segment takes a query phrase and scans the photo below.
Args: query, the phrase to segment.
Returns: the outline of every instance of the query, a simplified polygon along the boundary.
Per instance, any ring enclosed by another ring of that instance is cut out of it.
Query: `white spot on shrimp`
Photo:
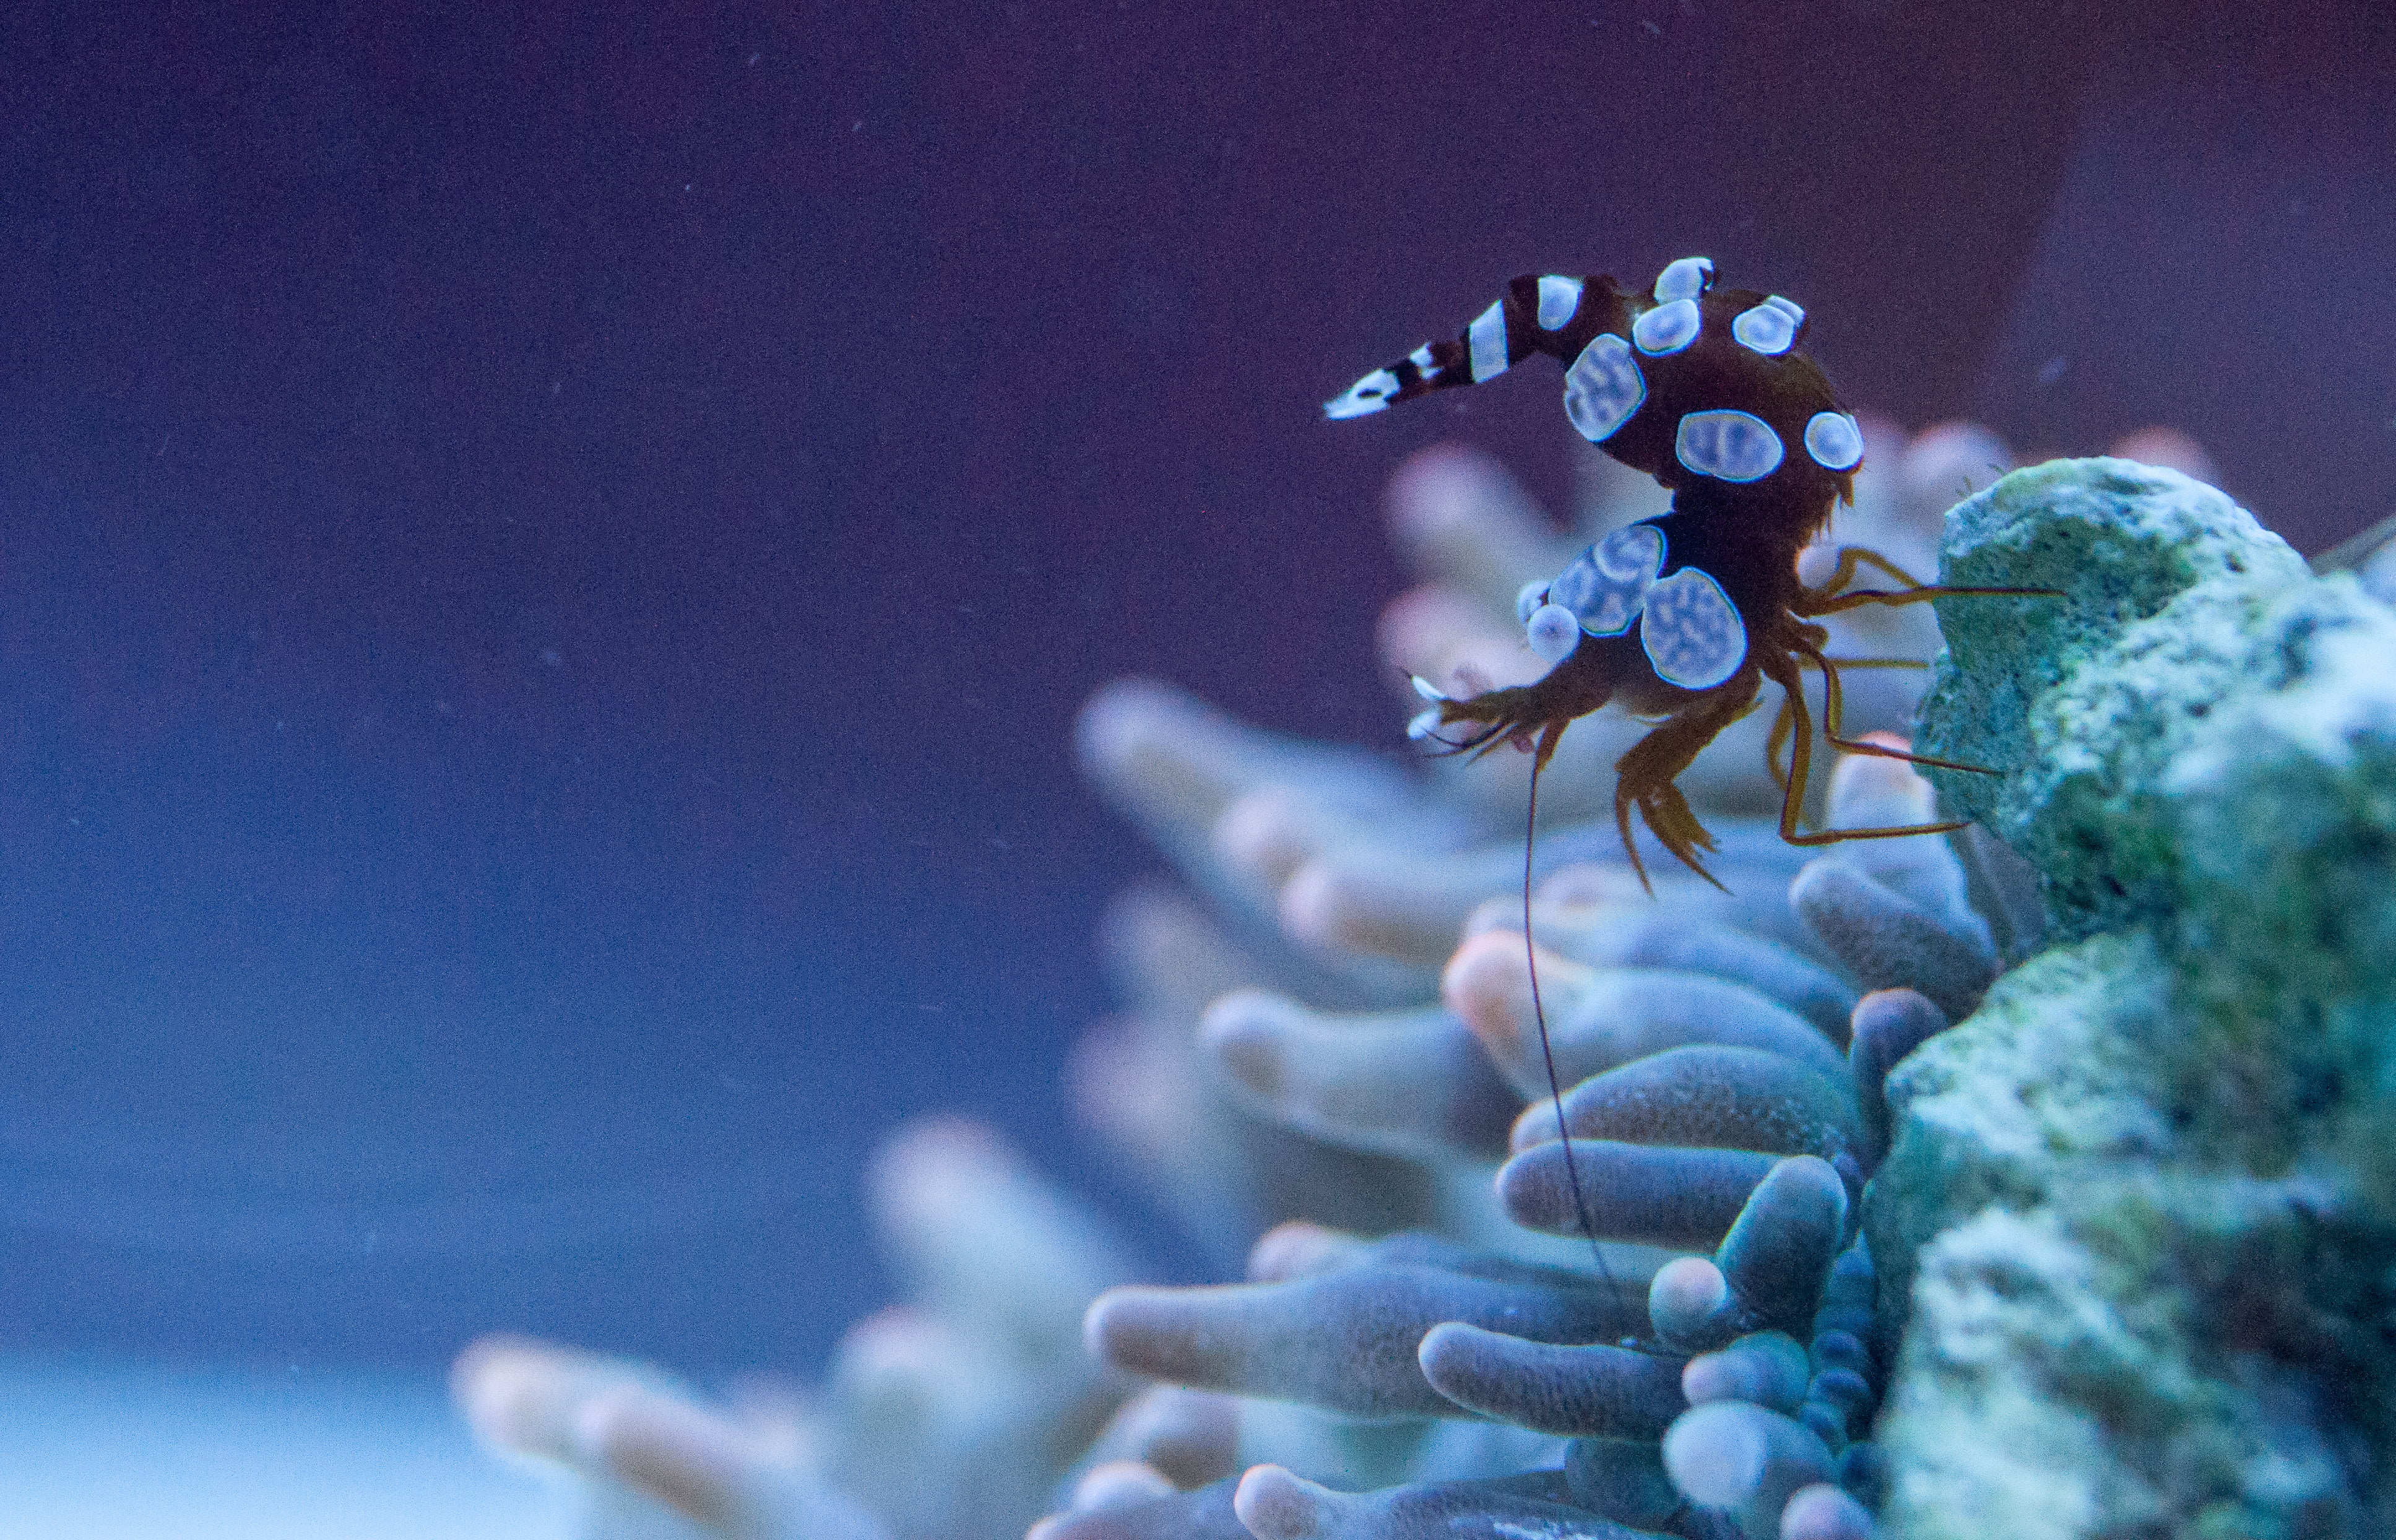
[[[1721,409],[1690,413],[1681,418],[1676,433],[1675,454],[1682,465],[1694,471],[1733,483],[1750,483],[1769,474],[1781,464],[1785,451],[1778,436],[1763,419],[1742,410]]]
[[[1732,323],[1732,335],[1738,343],[1761,354],[1777,355],[1787,351],[1795,339],[1796,323],[1786,311],[1767,300],[1741,312]]]
[[[1665,538],[1651,524],[1634,524],[1614,532],[1589,548],[1558,577],[1548,591],[1552,602],[1572,611],[1583,631],[1599,636],[1621,635],[1637,617],[1665,558]]]
[[[1661,356],[1682,352],[1697,339],[1702,327],[1701,312],[1695,299],[1682,299],[1652,308],[1638,317],[1632,327],[1633,339],[1643,352]]]
[[[1509,365],[1503,305],[1502,301],[1493,304],[1471,323],[1468,331],[1472,381],[1478,384],[1503,373]]]
[[[1411,741],[1420,741],[1430,737],[1440,724],[1440,710],[1435,707],[1419,713],[1408,722],[1406,735]]]
[[[1685,299],[1694,299],[1704,293],[1710,285],[1714,270],[1711,260],[1701,257],[1690,257],[1672,261],[1663,270],[1654,286],[1654,297],[1659,304],[1668,304]]]
[[[1340,396],[1325,404],[1324,409],[1326,418],[1335,420],[1351,418],[1387,409],[1391,398],[1400,388],[1397,377],[1389,368],[1380,368],[1364,377]]]
[[[1537,321],[1542,329],[1553,331],[1566,325],[1577,312],[1580,301],[1583,285],[1581,280],[1548,274],[1539,278]]]
[[[1420,676],[1410,676],[1412,687],[1418,696],[1427,701],[1434,703],[1444,701],[1448,697],[1434,685]]]
[[[1575,613],[1560,604],[1549,603],[1534,611],[1525,625],[1526,637],[1533,651],[1551,664],[1560,663],[1575,650],[1581,635],[1581,629]]]
[[[1640,621],[1642,647],[1660,678],[1682,688],[1698,690],[1722,684],[1737,671],[1746,654],[1747,639],[1742,618],[1718,583],[1700,569],[1685,566],[1650,588]]]
[[[1566,374],[1564,406],[1575,428],[1592,443],[1602,443],[1634,415],[1645,399],[1646,387],[1630,345],[1614,333],[1601,333],[1583,350]]]
[[[1851,416],[1832,411],[1816,413],[1809,420],[1803,438],[1809,456],[1825,468],[1835,471],[1850,470],[1861,461],[1864,451],[1864,443],[1857,419]]]

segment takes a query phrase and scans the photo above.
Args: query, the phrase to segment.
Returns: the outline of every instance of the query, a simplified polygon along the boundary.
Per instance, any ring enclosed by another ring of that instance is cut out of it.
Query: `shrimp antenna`
[[[1591,1220],[1562,1102],[1561,1084],[1545,1015],[1537,966],[1533,929],[1532,903],[1537,795],[1540,775],[1561,734],[1562,723],[1551,725],[1533,758],[1526,809],[1523,896],[1523,909],[1525,954],[1535,1021],[1561,1140],[1567,1181],[1575,1215],[1590,1246],[1598,1272],[1618,1308],[1622,1294]],[[1636,1343],[1627,1339],[1618,1346],[1636,1347]]]

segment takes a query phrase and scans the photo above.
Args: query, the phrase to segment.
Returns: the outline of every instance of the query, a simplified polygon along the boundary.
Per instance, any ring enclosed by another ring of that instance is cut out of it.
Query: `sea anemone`
[[[1913,1052],[1978,1008],[2004,968],[2038,948],[2057,890],[2014,850],[2041,851],[1983,786],[1976,810],[2003,831],[1853,843],[1809,858],[1777,839],[1762,710],[1702,755],[1684,783],[1719,837],[1718,889],[1666,866],[1647,895],[1616,843],[1607,764],[1638,730],[1595,716],[1575,725],[1543,790],[1525,947],[1523,763],[1511,754],[1415,766],[1244,727],[1166,686],[1132,683],[1104,691],[1084,715],[1083,759],[1094,779],[1173,856],[1190,889],[1140,888],[1115,907],[1105,940],[1127,1008],[1076,1053],[1073,1104],[1214,1255],[1245,1259],[1245,1282],[1199,1288],[1142,1287],[1096,1226],[984,1134],[942,1124],[904,1136],[874,1184],[885,1237],[913,1266],[912,1304],[857,1328],[821,1397],[713,1406],[646,1372],[521,1342],[480,1346],[459,1364],[459,1396],[488,1440],[578,1469],[593,1484],[593,1540],[675,1521],[689,1533],[795,1540],[1013,1533],[1045,1507],[1042,1540],[1510,1534],[1842,1540],[1870,1533],[1882,1506],[1911,1533],[1937,1440],[1960,1440],[1935,1373],[1890,1381],[1928,1349],[1896,1330],[1909,1297],[1951,1352],[1955,1298],[2003,1247],[1967,1183],[1927,1173],[1957,1153],[1923,1134],[1941,1059]],[[1466,685],[1535,669],[1511,619],[1514,591],[1572,549],[1485,458],[1438,449],[1403,470],[1392,500],[1400,543],[1428,581],[1390,606],[1381,633],[1393,670]],[[2003,468],[2003,446],[1968,427],[1901,441],[1870,424],[1873,456],[1834,535],[1927,568],[1947,503]],[[1933,787],[1901,763],[1842,759],[1817,812],[1831,826],[1917,823],[1933,816]],[[1858,612],[1842,651],[1928,659],[1938,640],[1921,611]],[[1886,669],[1850,696],[1850,730],[1909,731],[1921,673]],[[1653,488],[1594,460],[1578,541],[1648,512]],[[1944,751],[2034,777],[2039,746],[1982,737]],[[1902,1203],[1881,1196],[1893,1142],[1910,1175]],[[2109,1072],[2096,1049],[2071,1072]]]

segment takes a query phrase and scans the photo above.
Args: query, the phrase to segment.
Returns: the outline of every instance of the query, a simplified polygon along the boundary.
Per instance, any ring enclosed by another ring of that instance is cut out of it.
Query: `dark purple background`
[[[1692,250],[1810,306],[1815,347],[1852,399],[1919,423],[1974,409],[2035,447],[2083,451],[2158,418],[2203,437],[2236,491],[2310,550],[2383,513],[2396,418],[2389,25],[2367,5],[2125,7],[1682,0],[1208,7],[1100,4],[455,6],[15,4],[0,21],[0,1347],[427,1362],[485,1326],[520,1326],[691,1363],[805,1363],[880,1292],[852,1197],[861,1153],[903,1111],[953,1106],[1001,1119],[1057,1172],[1100,1179],[1060,1130],[1055,1069],[1072,1032],[1107,1006],[1089,940],[1103,896],[1151,859],[1073,781],[1068,731],[1078,701],[1122,671],[1161,673],[1273,724],[1387,741],[1371,618],[1399,580],[1378,534],[1378,485],[1406,450],[1445,434],[1491,445],[1560,496],[1573,446],[1549,385],[1515,383],[1335,431],[1316,404],[1419,339],[1456,329],[1518,271],[1649,272]]]

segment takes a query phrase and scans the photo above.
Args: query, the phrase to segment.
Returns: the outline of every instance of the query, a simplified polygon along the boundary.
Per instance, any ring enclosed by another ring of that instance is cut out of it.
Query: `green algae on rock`
[[[1891,1294],[1884,1304],[1902,1315],[1914,1260],[1941,1231],[1988,1209],[2027,1212],[2054,1200],[2056,1183],[2102,1165],[2162,1160],[2173,1152],[2175,1136],[2148,1050],[2169,1025],[2169,988],[2146,937],[2105,936],[2047,952],[2001,979],[1973,1018],[1916,1048],[1890,1075],[1886,1093],[1897,1110],[1898,1136],[1867,1199],[1866,1230]]]
[[[1889,1081],[1896,1145],[1867,1199],[1866,1227],[1895,1307],[1910,1313],[1882,1432],[1894,1467],[1885,1521],[1900,1536],[2361,1536],[2396,1528],[2396,1490],[2383,1453],[2396,1440],[2396,618],[2348,578],[2312,579],[2293,551],[2210,488],[2126,461],[2086,459],[2020,471],[1955,510],[1940,572],[1947,583],[2055,588],[2049,600],[1950,600],[1939,606],[1949,649],[1923,714],[1928,752],[2003,769],[2003,778],[1942,772],[1940,790],[2038,867],[2060,946],[2002,980],[1977,1015],[1919,1050]]]
[[[2267,585],[2301,579],[2303,559],[2216,490],[2171,471],[2104,458],[2054,462],[2014,472],[1951,511],[1938,580],[1955,586],[2047,588],[2056,597],[1946,599],[1937,605],[1947,645],[1919,722],[1918,747],[1932,756],[2013,772],[2003,777],[1934,770],[1942,799],[2020,851],[2045,875],[2051,909],[2067,935],[2087,933],[2132,916],[2143,856],[2114,826],[2150,777],[2133,776],[2125,788],[2104,773],[2120,759],[2145,765],[2169,724],[2139,720],[2110,733],[2094,724],[2105,751],[2093,754],[2087,727],[2051,721],[2054,690],[2099,650],[2193,587],[2242,577]],[[2196,704],[2220,697],[2210,679],[2190,693]],[[2169,650],[2177,627],[2158,630],[2152,644]],[[2131,668],[2121,681],[2138,697],[2140,668]]]

